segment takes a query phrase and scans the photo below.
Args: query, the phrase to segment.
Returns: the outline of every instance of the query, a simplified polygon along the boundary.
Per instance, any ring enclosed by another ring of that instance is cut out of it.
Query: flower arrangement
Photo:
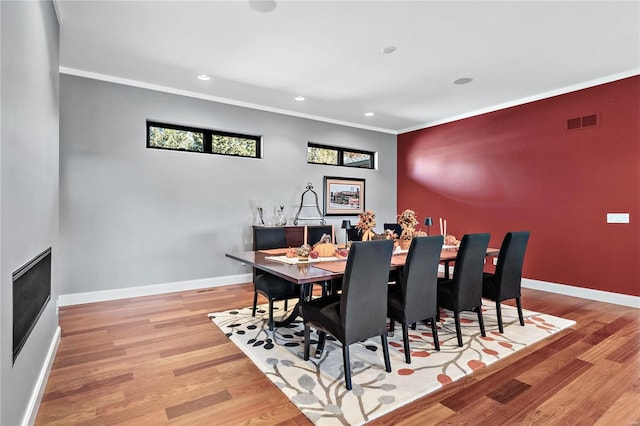
[[[363,236],[362,240],[365,241],[371,240],[375,235],[373,229],[376,224],[375,217],[375,213],[371,210],[365,210],[364,212],[359,214],[359,221],[355,227],[361,232]]]
[[[398,224],[402,227],[402,233],[400,237],[403,239],[411,239],[414,235],[416,231],[415,228],[419,223],[416,217],[416,213],[412,210],[406,209],[397,217]]]

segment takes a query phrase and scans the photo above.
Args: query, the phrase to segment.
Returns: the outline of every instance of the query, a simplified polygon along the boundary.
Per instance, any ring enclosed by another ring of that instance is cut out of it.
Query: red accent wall
[[[447,231],[460,238],[464,233],[491,232],[491,246],[499,246],[506,231],[530,230],[531,234],[523,272],[523,277],[636,296],[640,296],[640,75],[582,90],[478,116],[398,135],[398,212],[408,208],[415,210],[421,218],[432,216],[437,234],[439,217],[447,218]],[[595,113],[600,117],[597,126],[566,131],[568,119]],[[606,224],[607,212],[629,212],[630,224]]]

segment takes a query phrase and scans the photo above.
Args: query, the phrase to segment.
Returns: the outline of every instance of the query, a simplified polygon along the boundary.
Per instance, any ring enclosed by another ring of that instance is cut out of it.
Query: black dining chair
[[[311,247],[320,241],[323,235],[328,235],[333,239],[333,229],[331,225],[321,225],[317,226],[307,226],[307,242]]]
[[[490,237],[488,233],[481,234],[468,234],[463,236],[456,259],[456,264],[452,279],[438,279],[438,306],[451,310],[454,314],[458,346],[463,347],[460,320],[460,312],[469,310],[477,312],[479,324],[482,336],[486,336],[482,314],[482,288],[484,261]]]
[[[348,241],[362,241],[362,233],[360,229],[356,228],[355,229],[355,226],[345,232],[347,232]]]
[[[402,228],[400,224],[396,223],[384,223],[383,229],[386,231],[387,230],[391,230],[396,234],[396,238],[400,237],[402,232]]]
[[[482,296],[495,302],[499,330],[500,334],[504,332],[501,308],[501,302],[510,299],[515,299],[520,323],[523,327],[525,325],[522,311],[521,300],[521,284],[523,263],[530,232],[526,231],[520,231],[518,232],[508,232],[505,237],[502,243],[496,266],[495,274],[488,273],[484,273],[483,279]]]
[[[387,340],[387,280],[394,243],[390,240],[377,240],[369,242],[353,242],[348,255],[342,287],[342,293],[318,299],[302,304],[305,340],[304,347],[304,359],[309,360],[310,342],[310,327],[319,329],[318,348],[322,348],[328,332],[342,343],[345,383],[348,390],[352,389],[349,345],[377,335],[381,337],[386,372],[391,372],[391,368]]]
[[[268,317],[269,330],[273,331],[274,327],[273,310],[274,301],[285,300],[285,311],[287,308],[287,299],[299,298],[299,288],[293,283],[271,274],[262,271],[254,272],[254,292],[252,316],[255,317],[257,304],[258,292],[267,298],[269,306]],[[284,228],[256,228],[254,231],[254,250],[262,250],[287,247],[286,236]]]
[[[436,350],[440,350],[437,331],[436,318],[438,314],[437,288],[439,263],[443,240],[442,235],[427,237],[417,237],[413,238],[408,252],[406,262],[402,270],[400,285],[389,286],[387,315],[390,320],[390,331],[394,330],[395,321],[401,322],[406,363],[410,365],[411,361],[408,333],[408,324],[429,320],[431,324],[431,329]]]

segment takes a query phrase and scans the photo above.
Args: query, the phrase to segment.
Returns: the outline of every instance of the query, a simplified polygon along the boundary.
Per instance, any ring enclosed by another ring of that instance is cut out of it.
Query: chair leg
[[[268,320],[269,330],[272,331],[274,330],[273,308],[273,300],[271,299],[269,299],[269,309]]]
[[[495,304],[496,306],[497,321],[498,321],[499,332],[502,333],[504,332],[502,317],[501,312],[501,305],[500,301],[496,300]]]
[[[404,321],[402,324],[403,340],[405,355],[405,360],[407,364],[411,364],[410,349],[409,345],[408,330],[408,326]]]
[[[381,335],[383,353],[385,364],[385,370],[388,372],[392,372],[391,368],[389,352],[387,336],[384,334]]]
[[[287,311],[288,309],[288,301],[286,298],[284,301],[284,310]]]
[[[326,338],[326,332],[322,331],[319,331],[319,335],[318,342],[316,349],[316,358],[319,358],[322,354],[325,346]]]
[[[440,351],[439,339],[438,336],[436,322],[435,318],[431,318],[430,322],[431,322],[432,333],[434,341],[435,349],[438,351]]]
[[[393,319],[389,319],[389,326],[388,331],[389,335],[393,336],[394,334],[393,335],[395,328],[395,322]]]
[[[254,291],[253,304],[252,317],[255,317],[256,313],[257,304],[258,292],[256,291]]]
[[[523,326],[525,325],[523,315],[521,301],[519,297],[515,299],[517,300],[516,301],[520,325]]]
[[[351,375],[350,363],[349,346],[345,344],[342,345],[343,353],[343,360],[345,380],[345,385],[348,390],[352,390]]]
[[[415,322],[411,324],[411,328],[412,330],[416,330],[417,326],[417,323]]]
[[[304,330],[304,360],[307,361],[309,360],[310,344],[310,327],[305,325]]]
[[[455,325],[457,337],[458,346],[461,347],[463,346],[462,340],[462,336],[459,312],[454,312]]]
[[[481,332],[482,337],[486,337],[486,333],[483,319],[482,310],[482,306],[477,306],[476,309],[478,317],[479,324]]]

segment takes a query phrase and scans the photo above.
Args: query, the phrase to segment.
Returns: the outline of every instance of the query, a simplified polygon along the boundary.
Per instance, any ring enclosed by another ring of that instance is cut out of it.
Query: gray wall
[[[289,217],[294,215],[307,182],[312,182],[321,199],[323,175],[366,178],[366,207],[376,211],[380,228],[384,221],[394,221],[396,213],[396,136],[207,101],[69,75],[61,75],[60,186],[61,280],[64,284],[63,293],[70,294],[229,276],[249,272],[248,268],[226,258],[225,252],[251,248],[250,226],[255,223],[257,202],[265,204],[269,216],[273,216],[277,205],[283,204]],[[263,136],[263,159],[255,159],[147,149],[145,135],[146,119]],[[378,170],[363,170],[341,167],[306,164],[307,141],[377,151]],[[339,227],[343,217],[329,217],[328,221],[335,224],[341,241],[345,234]]]
[[[55,300],[58,294],[57,265],[61,257],[57,249],[58,225],[58,174],[59,170],[58,147],[58,74],[59,30],[52,2],[2,2],[0,6],[1,53],[0,170],[0,275],[1,284],[0,301],[1,320],[0,335],[1,342],[0,365],[1,394],[0,403],[0,425],[19,425],[28,413],[28,406],[37,383],[58,324]],[[52,247],[53,275],[52,298],[15,363],[12,366],[12,272],[51,245]]]

